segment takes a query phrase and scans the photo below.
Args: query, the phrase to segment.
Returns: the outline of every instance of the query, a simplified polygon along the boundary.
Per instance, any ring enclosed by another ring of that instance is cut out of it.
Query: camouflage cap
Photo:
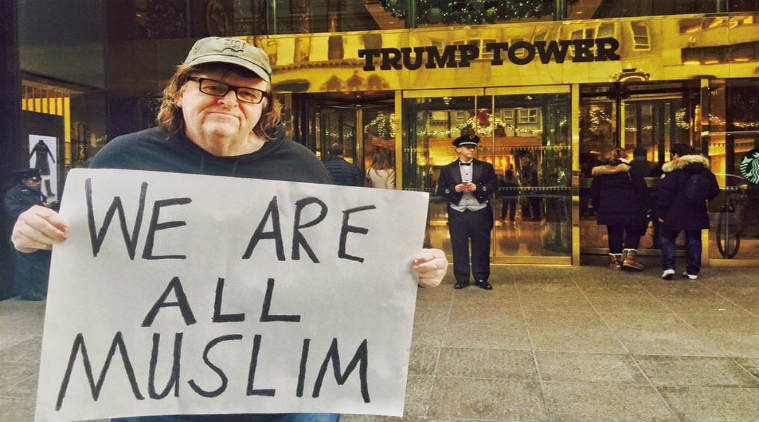
[[[271,84],[271,68],[268,55],[261,49],[241,40],[235,39],[216,37],[207,37],[196,41],[184,62],[184,64],[193,66],[208,63],[227,63],[240,66],[253,72],[267,82]]]

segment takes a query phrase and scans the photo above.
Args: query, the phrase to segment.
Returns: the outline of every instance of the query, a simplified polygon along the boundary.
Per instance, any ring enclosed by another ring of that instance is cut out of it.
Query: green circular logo
[[[748,152],[744,155],[740,165],[740,170],[743,176],[749,181],[755,184],[759,184],[759,149],[755,149]]]

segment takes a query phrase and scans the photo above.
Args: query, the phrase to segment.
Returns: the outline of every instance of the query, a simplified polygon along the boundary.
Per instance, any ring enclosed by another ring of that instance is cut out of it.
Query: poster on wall
[[[57,182],[57,169],[56,164],[58,160],[57,153],[57,137],[30,134],[29,137],[29,167],[38,169],[42,179],[41,188],[42,193],[47,197],[46,201],[51,202],[58,201]]]

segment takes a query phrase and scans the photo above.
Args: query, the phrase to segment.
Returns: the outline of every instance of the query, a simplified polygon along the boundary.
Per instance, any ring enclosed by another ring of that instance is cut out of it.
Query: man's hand
[[[466,183],[463,183],[455,185],[454,189],[456,192],[460,192],[465,191],[466,187]]]
[[[464,188],[466,192],[474,192],[476,189],[476,184],[475,184],[471,182],[468,182],[464,183],[465,187],[466,188]]]
[[[15,248],[19,251],[25,253],[30,253],[39,250],[51,250],[53,243],[66,240],[68,233],[68,227],[58,213],[46,207],[35,205],[19,215],[13,228],[11,236],[11,240]]]
[[[412,270],[418,275],[418,284],[423,287],[435,287],[439,285],[446,272],[448,266],[448,262],[443,251],[439,249],[422,249],[415,257],[413,261]]]

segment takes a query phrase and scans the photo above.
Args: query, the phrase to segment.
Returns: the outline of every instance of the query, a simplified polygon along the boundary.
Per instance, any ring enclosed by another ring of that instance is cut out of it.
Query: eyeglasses
[[[200,92],[209,95],[217,97],[224,97],[230,90],[235,92],[236,97],[238,100],[246,103],[257,104],[261,103],[264,98],[269,96],[266,92],[255,88],[232,86],[217,80],[195,77],[191,77],[187,79],[198,82]]]
[[[35,177],[31,177],[27,179],[30,180],[34,182],[39,182],[41,181],[41,177],[37,176],[33,176]]]

